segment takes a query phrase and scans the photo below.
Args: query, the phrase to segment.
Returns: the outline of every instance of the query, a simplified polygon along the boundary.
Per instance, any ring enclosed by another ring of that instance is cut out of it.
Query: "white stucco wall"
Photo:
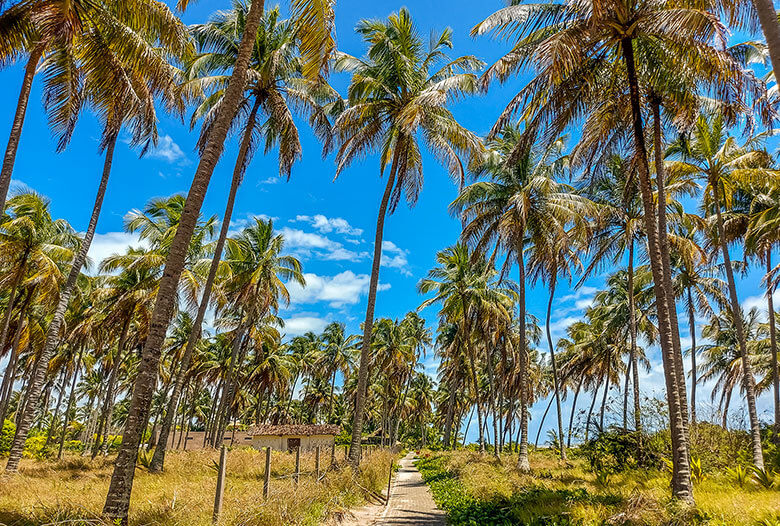
[[[330,448],[334,442],[334,437],[331,435],[314,435],[310,436],[294,435],[275,436],[267,435],[254,435],[251,442],[253,448],[262,449],[269,447],[276,451],[286,451],[288,448],[288,438],[296,438],[300,439],[301,451],[313,451],[317,446],[321,447],[322,455],[331,449]]]

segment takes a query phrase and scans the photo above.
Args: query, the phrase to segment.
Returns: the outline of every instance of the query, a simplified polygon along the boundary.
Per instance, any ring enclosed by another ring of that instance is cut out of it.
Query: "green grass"
[[[607,481],[598,481],[596,475],[588,470],[585,460],[577,457],[565,464],[548,451],[538,451],[531,454],[532,474],[522,474],[515,467],[516,455],[506,455],[499,463],[490,456],[467,451],[423,454],[416,464],[439,506],[446,511],[451,526],[494,526],[513,525],[536,526],[594,526],[609,525],[642,526],[752,526],[780,524],[780,490],[764,488],[751,480],[741,488],[726,472],[710,472],[694,489],[698,507],[693,509],[680,505],[669,497],[669,474],[661,469],[638,469],[612,474]]]

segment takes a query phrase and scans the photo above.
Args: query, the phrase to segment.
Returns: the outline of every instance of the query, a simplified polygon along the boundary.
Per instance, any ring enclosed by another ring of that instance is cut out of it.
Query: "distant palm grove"
[[[533,451],[541,437],[528,435],[531,407],[555,424],[547,441],[564,462],[573,448],[611,430],[630,440],[637,457],[662,435],[672,498],[695,506],[696,464],[690,439],[700,425],[740,428],[749,463],[759,474],[780,468],[780,388],[774,296],[780,274],[780,172],[773,135],[779,100],[772,67],[780,64],[780,23],[770,0],[694,2],[686,0],[553,0],[542,5],[513,1],[482,21],[473,20],[472,37],[498,39],[506,53],[492,64],[453,52],[451,29],[431,34],[413,23],[413,4],[379,20],[362,20],[355,29],[365,44],[359,57],[339,51],[335,34],[336,0],[288,0],[281,9],[257,0],[232,0],[203,23],[186,27],[176,15],[189,7],[155,0],[11,0],[0,4],[0,63],[24,66],[4,81],[20,87],[0,175],[0,454],[6,456],[5,476],[16,476],[22,457],[109,456],[115,459],[102,516],[126,524],[139,453],[154,474],[165,470],[166,449],[191,447],[190,433],[199,432],[197,448],[220,447],[236,431],[258,424],[340,424],[351,464],[357,468],[366,444],[447,450],[465,447],[471,435],[480,454],[512,458],[518,473],[534,471]],[[242,228],[230,227],[236,196],[257,155],[274,156],[285,179],[304,155],[335,158],[331,179],[353,164],[370,165],[385,186],[383,195],[364,195],[379,205],[365,315],[357,335],[335,321],[319,332],[287,338],[282,310],[290,303],[289,286],[306,287],[303,264],[285,248],[285,237],[261,211]],[[152,149],[158,142],[157,119],[164,112],[188,118],[197,138],[198,160],[188,191],[139,204],[125,215],[125,228],[142,242],[97,262],[87,257],[107,190],[116,148]],[[379,279],[385,222],[400,204],[415,205],[423,186],[423,152],[450,174],[459,193],[448,209],[462,226],[462,236],[438,251],[435,264],[408,299],[408,314],[398,319],[383,318]],[[33,83],[42,84],[43,107],[58,149],[67,149],[83,112],[93,112],[101,124],[100,153],[104,159],[86,232],[77,232],[65,218],[52,217],[49,197],[11,184],[17,150],[39,146],[24,126]],[[518,87],[485,137],[464,128],[450,108],[506,82]],[[558,292],[580,288],[591,277],[604,284],[560,339],[551,327]],[[205,217],[200,210],[217,162],[231,164],[232,182],[222,216]],[[748,272],[762,275],[763,306],[747,310],[737,279]],[[665,389],[654,396],[645,385],[651,354],[661,361]],[[530,288],[544,291],[546,310],[534,317],[527,309]],[[322,143],[322,151],[304,151],[299,137],[306,125]],[[331,87],[328,77],[335,72],[351,76],[346,94]],[[757,398],[772,399],[773,421],[760,421]],[[422,362],[436,356],[439,376],[425,374]],[[438,315],[438,326],[426,326],[426,314]],[[696,406],[710,396],[716,411]]]

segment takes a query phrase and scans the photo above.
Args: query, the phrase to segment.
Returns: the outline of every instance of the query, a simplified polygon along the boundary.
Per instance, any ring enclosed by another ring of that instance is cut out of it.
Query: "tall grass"
[[[313,454],[301,454],[301,476],[299,484],[295,485],[291,476],[294,471],[294,455],[281,452],[272,453],[270,494],[267,500],[262,499],[265,453],[247,448],[228,451],[223,511],[219,524],[257,526],[314,525],[373,499],[386,485],[391,456],[388,451],[375,451],[365,457],[357,474],[343,464],[330,470],[319,483],[313,475],[315,463]],[[0,524],[26,526],[55,523],[104,525],[99,515],[109,484],[113,458],[91,460],[70,456],[61,462],[24,460],[19,475],[5,477],[0,482]],[[219,459],[216,451],[171,451],[166,456],[166,471],[161,474],[152,474],[141,468],[136,473],[130,517],[130,525],[161,524],[175,526],[210,525],[216,484],[215,462]],[[329,467],[329,455],[323,453],[322,468]]]

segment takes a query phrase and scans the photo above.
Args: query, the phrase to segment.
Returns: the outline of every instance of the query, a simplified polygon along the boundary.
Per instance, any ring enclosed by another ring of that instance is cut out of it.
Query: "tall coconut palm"
[[[146,1],[138,3],[139,16],[126,16],[133,24],[108,23],[114,16],[107,12],[93,13],[92,27],[72,44],[75,57],[65,56],[63,75],[73,79],[81,89],[76,95],[69,90],[56,91],[47,108],[53,127],[63,146],[70,140],[75,116],[83,104],[93,107],[103,127],[100,149],[105,155],[103,170],[88,227],[79,251],[74,257],[46,335],[46,342],[30,383],[28,398],[33,403],[20,421],[6,467],[7,471],[16,472],[33,415],[32,410],[37,404],[45,373],[45,366],[55,349],[69,300],[87,255],[97,224],[111,171],[114,151],[120,131],[126,128],[131,134],[131,145],[148,144],[156,142],[155,98],[162,98],[170,105],[174,105],[172,89],[177,70],[167,62],[171,55],[179,56],[187,50],[188,41],[184,26],[162,3]],[[68,21],[62,22],[71,29]]]
[[[523,344],[527,339],[525,334],[526,306],[526,250],[531,238],[543,239],[549,225],[564,225],[572,210],[583,210],[583,199],[571,192],[568,186],[555,181],[565,163],[561,156],[563,142],[559,140],[549,148],[532,149],[524,152],[518,162],[510,164],[509,157],[516,148],[522,132],[516,127],[507,127],[499,138],[494,139],[488,144],[489,154],[486,161],[477,167],[477,173],[485,175],[489,180],[476,182],[464,188],[458,197],[451,205],[451,209],[462,216],[465,222],[463,238],[474,245],[476,251],[485,254],[495,248],[507,255],[503,271],[507,271],[516,262],[518,266],[518,313],[519,341]],[[519,469],[526,471],[530,469],[527,453],[527,406],[530,395],[527,384],[526,351],[520,350],[520,407],[521,430]]]
[[[126,522],[138,450],[156,383],[162,343],[174,309],[175,290],[185,263],[186,252],[212,175],[223,149],[225,140],[241,102],[248,76],[248,70],[256,36],[262,17],[264,4],[261,0],[252,2],[247,13],[245,30],[240,42],[234,67],[224,95],[224,102],[215,115],[211,133],[201,155],[188,196],[181,223],[172,242],[155,309],[152,316],[150,333],[144,345],[143,358],[135,381],[122,443],[104,508],[106,516]],[[304,56],[312,66],[306,72],[310,79],[326,63],[333,49],[331,32],[333,11],[331,0],[292,0],[292,6],[300,11],[303,24]]]
[[[336,62],[336,69],[353,73],[348,98],[349,106],[334,123],[334,143],[326,145],[326,151],[336,147],[337,176],[348,166],[369,153],[378,152],[380,157],[380,176],[389,165],[387,181],[379,207],[358,377],[358,390],[353,421],[350,459],[355,465],[359,462],[365,394],[369,373],[369,353],[383,240],[385,215],[393,212],[404,194],[409,205],[414,205],[421,189],[423,171],[420,142],[445,166],[453,177],[462,181],[463,173],[460,155],[469,160],[481,152],[481,143],[476,136],[461,126],[446,107],[450,102],[476,91],[476,76],[471,72],[481,64],[475,57],[467,56],[450,59],[443,51],[452,46],[452,31],[448,29],[432,38],[427,49],[407,9],[402,9],[385,20],[361,20],[356,29],[368,46],[366,58],[360,59],[342,54]]]
[[[756,466],[763,467],[763,454],[760,432],[760,424],[756,407],[756,386],[747,350],[734,271],[728,245],[728,239],[724,224],[723,214],[730,209],[734,179],[777,178],[776,172],[765,164],[766,154],[759,150],[741,146],[728,134],[723,116],[718,114],[713,116],[700,115],[688,138],[673,145],[668,153],[679,159],[669,164],[669,172],[695,175],[705,180],[705,208],[714,214],[717,246],[723,260],[723,266],[727,280],[730,307],[740,353],[743,359],[743,376],[751,430],[753,461]]]
[[[322,353],[320,358],[330,375],[331,382],[327,422],[330,423],[333,415],[333,404],[336,376],[339,371],[345,376],[353,369],[357,349],[356,344],[359,338],[358,334],[346,336],[344,323],[333,322],[325,327],[321,336],[323,343]]]

